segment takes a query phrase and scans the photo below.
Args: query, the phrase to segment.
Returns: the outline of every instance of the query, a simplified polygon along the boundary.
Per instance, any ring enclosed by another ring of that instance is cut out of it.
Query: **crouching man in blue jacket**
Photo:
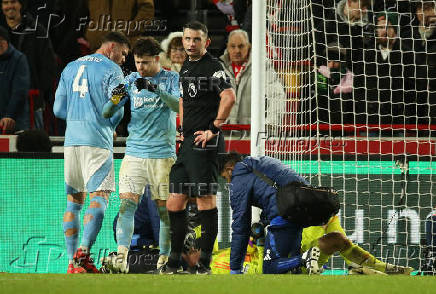
[[[277,190],[255,174],[259,172],[273,180],[279,186],[283,186],[291,182],[300,182],[308,186],[308,181],[293,170],[284,165],[278,160],[267,156],[257,157],[249,157],[243,158],[238,152],[220,155],[219,168],[221,175],[230,183],[230,199],[232,211],[232,235],[230,261],[231,274],[239,274],[243,272],[242,267],[249,239],[251,226],[251,207],[254,206],[262,209],[262,216],[268,223],[265,241],[263,264],[263,274],[281,274],[289,272],[298,272],[301,266],[306,267],[308,274],[319,274],[318,260],[320,252],[318,247],[314,247],[300,256],[300,248],[303,226],[293,223],[281,217],[278,211],[276,197]]]

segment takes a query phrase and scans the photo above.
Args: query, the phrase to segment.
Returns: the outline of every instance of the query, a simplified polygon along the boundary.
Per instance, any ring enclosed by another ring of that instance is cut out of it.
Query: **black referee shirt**
[[[220,92],[231,87],[229,79],[226,75],[219,60],[208,53],[206,53],[200,60],[194,61],[186,60],[183,65],[180,71],[180,89],[183,100],[183,131],[185,136],[189,136],[199,130],[205,130],[209,129],[209,124],[216,118],[220,101]]]

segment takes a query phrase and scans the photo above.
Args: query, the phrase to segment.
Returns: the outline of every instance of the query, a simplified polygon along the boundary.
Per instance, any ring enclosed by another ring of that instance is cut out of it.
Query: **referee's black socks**
[[[211,257],[214,245],[218,232],[218,212],[217,207],[209,210],[199,210],[199,215],[201,227],[201,232],[200,247],[201,251],[200,262],[205,267],[209,268],[211,260]]]
[[[181,256],[184,244],[185,237],[187,232],[187,226],[186,209],[181,211],[175,211],[177,212],[168,211],[170,222],[171,246],[171,253],[168,260],[168,266],[172,268],[179,268],[180,266]]]

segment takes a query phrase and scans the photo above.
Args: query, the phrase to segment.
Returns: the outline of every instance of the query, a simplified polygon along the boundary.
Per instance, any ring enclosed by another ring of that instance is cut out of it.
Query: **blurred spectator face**
[[[234,33],[229,39],[227,46],[228,54],[229,52],[230,61],[235,64],[240,65],[247,61],[250,49],[250,44],[241,33]]]
[[[129,49],[126,45],[122,44],[115,43],[113,42],[110,47],[110,51],[108,55],[108,58],[119,65],[122,65],[125,61],[127,54],[128,56]]]
[[[2,0],[2,9],[3,13],[7,19],[17,19],[21,17],[21,11],[22,7],[21,3],[17,0]]]
[[[175,47],[170,48],[170,59],[172,63],[183,64],[186,58],[186,53],[183,47],[173,46]]]
[[[134,57],[136,68],[141,77],[149,77],[153,76],[158,72],[160,68],[159,61],[159,56],[149,56],[145,55],[141,56],[134,55]]]
[[[333,69],[338,69],[340,66],[340,62],[336,61],[328,61],[327,66],[328,68]]]
[[[393,40],[397,37],[395,30],[392,26],[390,22],[386,20],[387,19],[383,16],[377,20],[376,39],[377,43],[383,45],[381,46],[387,47],[388,43],[389,40]]]
[[[8,49],[8,42],[5,40],[1,38],[0,39],[0,56],[4,54]]]
[[[362,4],[360,0],[348,0],[348,17],[350,21],[357,21],[361,19],[364,14],[366,14],[368,8],[367,4],[363,3]]]
[[[436,9],[435,5],[431,3],[424,4],[424,8],[419,6],[418,7],[416,11],[416,15],[421,26],[430,27],[431,25],[435,26],[436,24]]]
[[[199,30],[194,30],[186,28],[183,33],[183,37],[182,42],[187,55],[189,56],[190,60],[196,60],[200,58],[205,54],[206,50],[210,43],[210,39],[208,39],[206,35],[203,31]]]

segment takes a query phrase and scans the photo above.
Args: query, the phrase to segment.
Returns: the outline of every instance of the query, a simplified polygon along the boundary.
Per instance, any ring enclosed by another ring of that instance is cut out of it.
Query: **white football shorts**
[[[90,192],[88,193],[99,191],[114,192],[115,190],[114,170],[113,159],[113,152],[109,150],[101,148],[88,146],[68,146],[64,148],[64,172],[67,194],[72,194],[80,192]]]
[[[169,158],[157,159],[149,158],[145,159],[127,155],[125,155],[121,164],[119,176],[119,190],[120,194],[129,192],[134,194],[143,195],[145,187],[148,185],[150,186],[151,196],[153,200],[159,199],[162,200],[167,200],[169,193],[169,175],[171,168],[175,161],[174,158]]]

